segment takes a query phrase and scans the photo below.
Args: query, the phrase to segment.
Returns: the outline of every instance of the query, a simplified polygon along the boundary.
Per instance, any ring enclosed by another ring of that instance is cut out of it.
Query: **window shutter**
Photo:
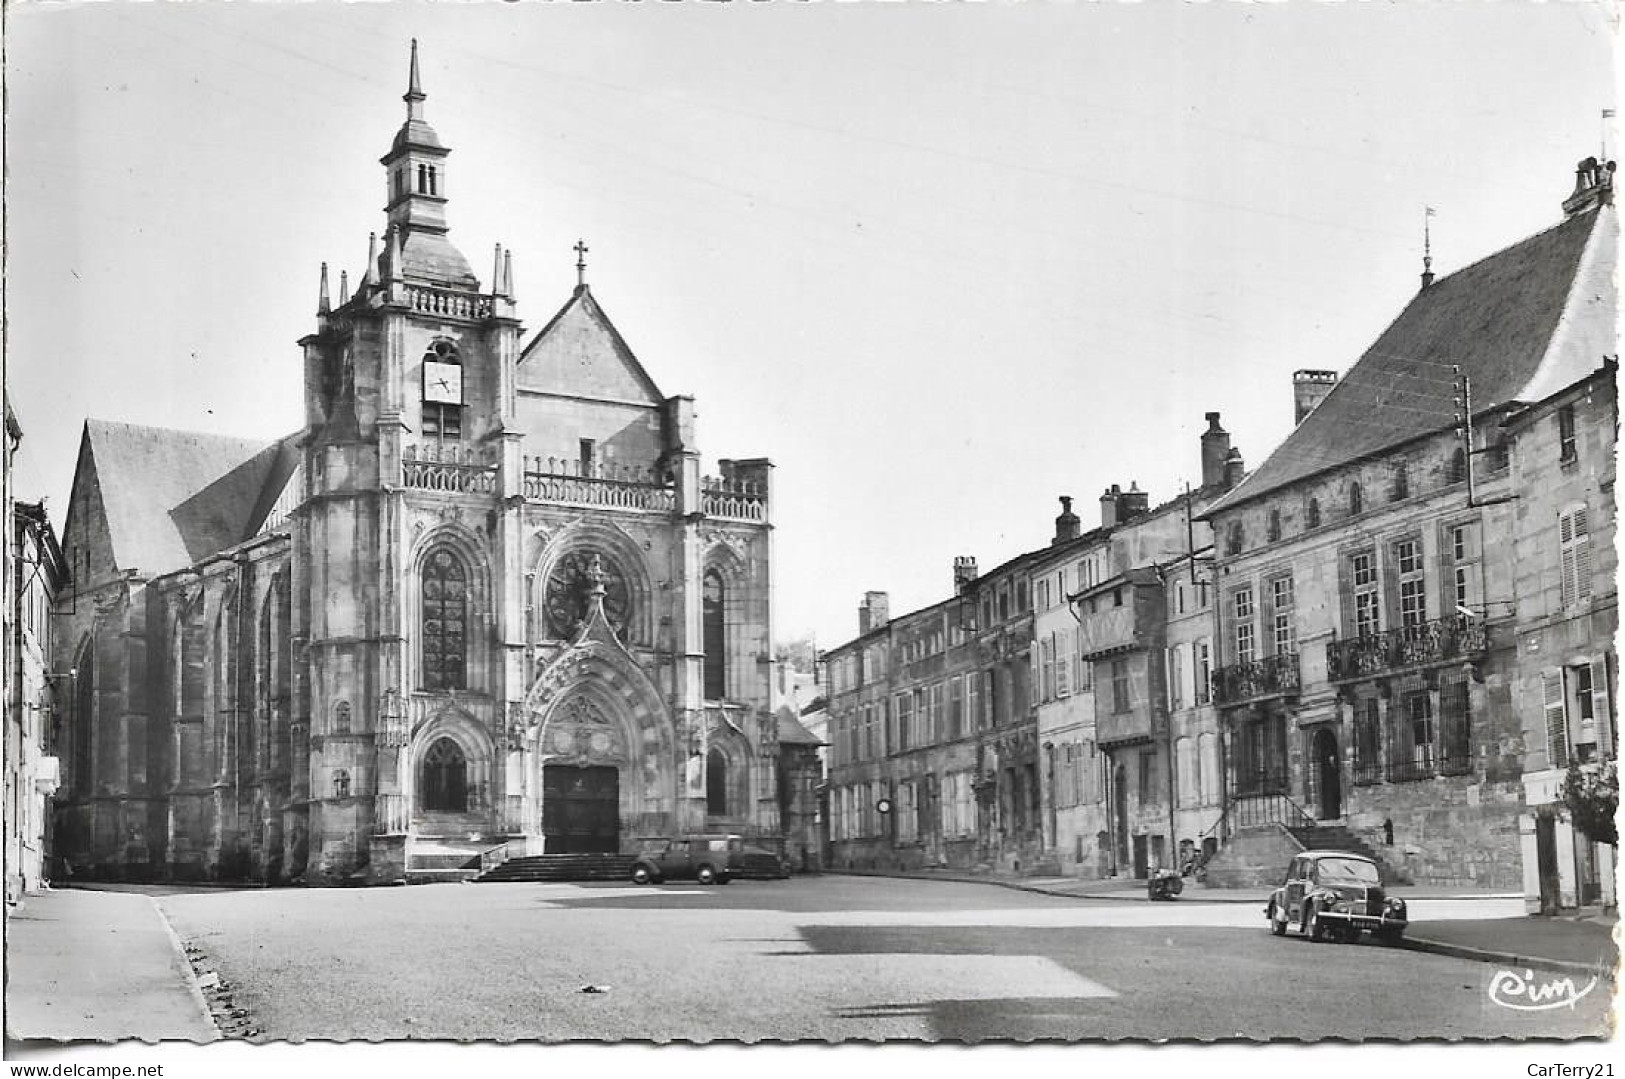
[[[1373,548],[1373,557],[1381,556],[1380,577],[1382,600],[1382,628],[1396,628],[1400,626],[1398,558],[1395,544],[1390,544],[1383,548]]]
[[[1061,698],[1070,697],[1070,671],[1071,661],[1070,630],[1062,630],[1056,634],[1055,645],[1056,695]]]
[[[1455,614],[1457,606],[1455,571],[1454,536],[1455,528],[1449,525],[1440,525],[1438,538],[1439,570],[1437,581],[1439,600],[1437,609],[1442,617],[1449,617]]]
[[[1549,768],[1565,768],[1568,763],[1569,734],[1567,721],[1562,669],[1549,668],[1542,672],[1543,709],[1545,717]]]
[[[1605,758],[1610,755],[1614,743],[1608,659],[1606,653],[1591,662],[1593,709],[1596,728],[1598,757]]]

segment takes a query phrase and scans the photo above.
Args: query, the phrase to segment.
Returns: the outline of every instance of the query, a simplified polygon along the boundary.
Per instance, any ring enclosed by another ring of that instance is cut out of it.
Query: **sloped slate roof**
[[[1455,421],[1453,364],[1469,377],[1475,415],[1513,401],[1539,400],[1537,383],[1562,385],[1584,376],[1600,362],[1600,353],[1587,357],[1575,348],[1553,348],[1564,315],[1592,327],[1565,328],[1566,333],[1602,339],[1593,326],[1613,320],[1612,273],[1615,221],[1612,206],[1572,218],[1441,279],[1421,290],[1347,374],[1264,462],[1203,516],[1250,500],[1307,477],[1451,426]],[[1595,235],[1598,266],[1582,280],[1582,258]]]
[[[782,744],[821,745],[825,744],[803,726],[788,706],[783,706],[777,712],[778,728],[778,741]]]
[[[270,442],[88,419],[85,434],[99,482],[115,564],[120,568],[155,575],[171,572],[253,537],[296,465],[291,437]]]
[[[521,351],[518,369],[519,385],[524,388],[661,404],[664,397],[586,285],[578,285],[569,300]]]

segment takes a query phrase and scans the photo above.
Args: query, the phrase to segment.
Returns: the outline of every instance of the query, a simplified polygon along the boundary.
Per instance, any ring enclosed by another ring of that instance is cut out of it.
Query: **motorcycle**
[[[1149,900],[1172,900],[1178,897],[1184,888],[1181,874],[1175,869],[1160,869],[1152,872],[1147,883]]]

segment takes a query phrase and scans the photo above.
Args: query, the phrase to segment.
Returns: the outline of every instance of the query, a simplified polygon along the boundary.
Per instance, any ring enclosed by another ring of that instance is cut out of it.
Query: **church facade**
[[[303,430],[269,443],[88,421],[64,535],[74,584],[57,608],[61,663],[74,671],[58,803],[57,853],[75,873],[126,878],[243,878],[282,882],[390,881],[464,865],[482,855],[631,850],[639,836],[726,830],[770,842],[784,839],[783,794],[812,754],[783,754],[771,693],[771,465],[766,459],[720,460],[716,477],[702,475],[692,398],[662,394],[582,280],[548,324],[527,337],[516,314],[511,255],[499,248],[483,285],[448,235],[449,152],[427,121],[414,43],[405,121],[382,160],[388,183],[387,225],[355,287],[330,296],[325,265],[315,329],[303,339]]]

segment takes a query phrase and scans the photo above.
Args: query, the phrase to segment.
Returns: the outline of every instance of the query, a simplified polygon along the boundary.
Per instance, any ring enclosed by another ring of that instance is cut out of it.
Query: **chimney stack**
[[[970,584],[976,580],[978,576],[977,559],[973,556],[955,556],[953,567],[954,590],[956,595],[962,594]]]
[[[883,591],[870,591],[865,593],[863,602],[859,609],[859,636],[864,635],[887,624],[889,620],[889,594]]]
[[[1294,424],[1299,424],[1330,392],[1338,380],[1336,371],[1302,369],[1294,372],[1293,377],[1295,414]]]
[[[1062,512],[1055,520],[1055,534],[1051,544],[1057,544],[1079,537],[1081,530],[1081,523],[1078,517],[1072,510],[1072,496],[1059,496],[1059,500],[1062,506]]]
[[[1119,523],[1118,508],[1118,501],[1122,493],[1119,485],[1114,484],[1109,488],[1105,489],[1100,499],[1101,515],[1101,528],[1113,528]]]
[[[1246,470],[1242,456],[1239,449],[1232,448],[1227,455],[1224,468],[1223,485],[1225,490],[1229,490],[1235,487],[1244,478]]]
[[[1149,508],[1149,496],[1147,492],[1143,492],[1138,489],[1137,483],[1132,482],[1129,491],[1122,493],[1119,498],[1117,511],[1118,523],[1124,523],[1146,514]]]
[[[1209,426],[1201,435],[1201,486],[1214,487],[1223,483],[1225,461],[1231,448],[1230,436],[1220,425],[1220,412],[1215,411],[1204,414]]]

